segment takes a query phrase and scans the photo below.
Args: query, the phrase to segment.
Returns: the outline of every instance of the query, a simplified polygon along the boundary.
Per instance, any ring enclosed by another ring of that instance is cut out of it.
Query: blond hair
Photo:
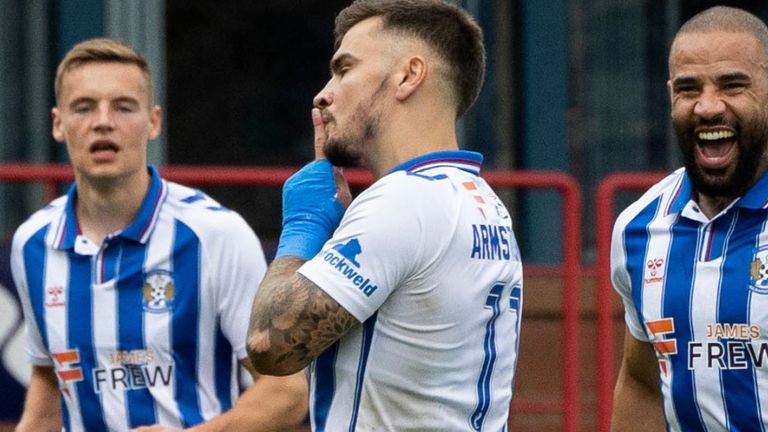
[[[77,44],[67,53],[58,66],[54,84],[55,97],[58,105],[61,96],[63,79],[64,75],[73,69],[91,62],[113,62],[136,65],[142,72],[147,82],[148,93],[150,105],[152,105],[153,95],[153,85],[149,65],[146,59],[125,43],[107,38],[96,38],[83,41]]]

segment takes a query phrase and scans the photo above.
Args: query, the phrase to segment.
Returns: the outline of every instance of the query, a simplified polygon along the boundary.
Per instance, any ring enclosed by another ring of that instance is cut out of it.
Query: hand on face
[[[327,135],[321,112],[318,108],[312,108],[312,119],[314,131],[314,150],[315,160],[323,160],[327,158],[324,152],[324,147],[327,140]],[[345,208],[348,207],[352,200],[351,192],[348,184],[343,175],[342,169],[338,167],[334,167],[334,178],[337,190],[337,198]]]

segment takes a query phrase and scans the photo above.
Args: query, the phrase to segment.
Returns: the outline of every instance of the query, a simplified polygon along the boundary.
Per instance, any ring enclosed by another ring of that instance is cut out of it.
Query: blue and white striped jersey
[[[518,346],[522,299],[522,267],[509,213],[479,174],[482,155],[468,152],[440,152],[419,157],[394,169],[357,197],[346,211],[339,227],[320,253],[299,270],[363,323],[334,344],[313,362],[310,400],[311,420],[314,431],[371,430],[424,431],[473,430],[506,431]]]
[[[12,270],[24,310],[30,360],[33,365],[52,366],[59,380],[65,429],[73,431],[126,430],[131,427],[158,423],[176,428],[193,425],[209,419],[230,408],[238,396],[238,359],[246,358],[245,339],[251,304],[258,284],[267,268],[258,238],[239,215],[224,208],[203,193],[162,179],[154,168],[149,168],[152,182],[139,212],[132,224],[96,245],[80,234],[73,207],[76,187],[29,218],[15,233],[12,250]]]
[[[764,175],[746,194],[710,220],[702,213],[694,199],[694,189],[684,169],[679,169],[653,187],[619,216],[613,232],[611,266],[613,284],[624,301],[626,323],[633,337],[654,345],[657,354],[665,413],[670,431],[701,431],[708,430],[759,431],[768,428],[768,177]]]

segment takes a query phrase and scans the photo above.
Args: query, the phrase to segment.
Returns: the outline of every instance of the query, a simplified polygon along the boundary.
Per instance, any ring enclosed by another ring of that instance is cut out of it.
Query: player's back
[[[355,425],[355,430],[501,430],[506,426],[516,360],[522,298],[522,274],[520,258],[509,214],[495,194],[477,174],[477,165],[444,158],[428,159],[385,176],[353,202],[333,239],[305,272],[322,287],[338,286],[349,268],[363,279],[351,294],[354,283],[329,289],[332,296],[364,323],[319,357],[313,366],[313,424],[316,430],[338,430]],[[341,277],[318,276],[315,270],[328,274],[341,273]]]

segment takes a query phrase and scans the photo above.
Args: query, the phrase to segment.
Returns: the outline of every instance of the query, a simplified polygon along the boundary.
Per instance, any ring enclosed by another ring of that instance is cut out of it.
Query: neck
[[[458,144],[455,132],[455,121],[449,116],[430,115],[426,110],[409,112],[393,113],[388,128],[381,130],[378,141],[373,146],[373,151],[368,156],[367,166],[375,178],[379,179],[398,165],[423,155],[439,151],[447,151],[458,150]]]
[[[765,153],[761,154],[754,176],[741,193],[736,196],[709,196],[699,192],[697,200],[701,210],[707,217],[711,219],[720,213],[738,198],[754,187],[755,185],[765,174],[768,167],[768,147]]]
[[[732,197],[713,197],[699,194],[698,201],[699,206],[704,215],[711,219],[716,216],[736,199]]]
[[[143,175],[136,176],[132,178],[112,181],[107,184],[98,184],[82,179],[77,179],[77,201],[74,206],[80,228],[86,237],[97,244],[101,244],[106,236],[124,229],[134,220],[140,209],[148,189],[150,178],[146,171],[142,170]]]

